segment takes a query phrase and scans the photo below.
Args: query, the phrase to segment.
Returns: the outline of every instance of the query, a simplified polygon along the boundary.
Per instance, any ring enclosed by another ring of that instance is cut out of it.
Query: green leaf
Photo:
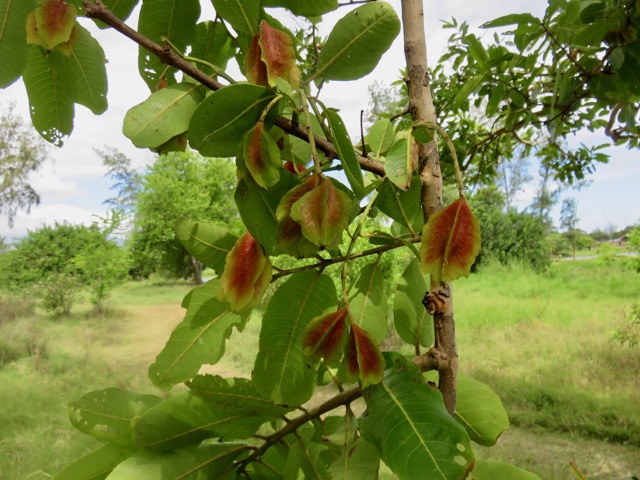
[[[184,320],[176,327],[164,348],[149,369],[149,377],[154,384],[162,388],[167,388],[192,378],[199,370],[203,364],[216,364],[224,353],[225,342],[231,333],[233,326],[240,327],[246,319],[231,312],[230,307],[217,298],[220,283],[218,279],[214,279],[199,287],[194,288],[185,298],[183,305],[187,305],[187,311]]]
[[[225,229],[211,222],[195,222],[189,219],[182,218],[177,221],[175,228],[176,237],[184,247],[192,256],[205,265],[213,269],[219,274],[224,270],[225,260],[226,256],[236,242],[237,237],[229,232]]]
[[[206,397],[202,397],[192,392],[183,392],[168,399],[145,412],[133,421],[133,446],[156,450],[171,450],[197,444],[206,438],[223,437],[229,439],[247,438],[254,434],[262,424],[276,418],[275,416],[265,416],[244,407],[239,399],[236,406],[220,404]],[[234,387],[227,385],[227,392],[233,393]]]
[[[105,65],[106,60],[104,52],[98,41],[94,39],[88,31],[80,25],[75,25],[79,35],[78,41],[71,51],[69,56],[55,51],[50,54],[51,65],[58,74],[60,81],[65,87],[72,100],[88,108],[97,116],[107,110],[107,79]]]
[[[365,194],[363,176],[352,144],[346,128],[341,118],[335,110],[327,109],[325,112],[332,132],[333,142],[337,149],[339,158],[347,178],[352,189],[357,198],[363,198]]]
[[[319,55],[317,69],[312,78],[320,77],[330,80],[356,80],[370,73],[378,64],[382,56],[388,49],[400,31],[400,21],[393,7],[385,2],[378,1],[364,4],[350,12],[336,23]]]
[[[366,137],[367,142],[370,150],[370,156],[372,153],[374,157],[379,159],[381,156],[385,155],[394,142],[395,136],[394,126],[392,122],[387,119],[382,119],[375,122],[371,127]]]
[[[383,213],[409,229],[413,235],[421,231],[424,224],[421,206],[421,184],[418,176],[414,175],[411,182],[411,186],[408,191],[403,191],[397,188],[390,180],[386,179],[378,189],[379,195],[375,204]]]
[[[217,14],[230,24],[236,32],[245,34],[253,37],[257,32],[258,22],[260,11],[260,0],[211,0],[215,9]]]
[[[128,18],[135,7],[141,0],[101,0],[104,5],[118,18],[123,21],[124,21]],[[107,25],[100,22],[101,28],[107,28]]]
[[[283,406],[274,404],[271,400],[260,396],[251,380],[243,378],[226,378],[210,375],[198,375],[187,383],[188,388],[199,396],[220,406],[230,407],[245,415],[279,417],[289,412],[292,409]]]
[[[164,453],[141,450],[117,466],[109,476],[109,480],[178,480],[202,480],[219,478],[231,469],[232,463],[245,448],[243,444],[235,443],[216,443],[204,444],[196,448],[183,449]]]
[[[185,82],[164,88],[154,93],[146,100],[130,109],[125,116],[123,128],[123,133],[139,148],[156,148],[175,136],[187,131],[191,118],[204,96],[203,87],[199,84]]]
[[[336,307],[338,302],[335,287],[330,277],[324,274],[319,275],[313,270],[293,275],[283,284],[278,289],[273,296],[264,315],[260,336],[259,351],[253,372],[255,385],[260,394],[271,399],[276,403],[290,405],[302,405],[312,396],[315,385],[316,374],[315,369],[307,364],[302,343],[302,333],[312,319]]]
[[[486,74],[484,73],[482,74],[476,75],[470,79],[464,84],[459,88],[454,98],[452,106],[454,108],[460,108],[462,105],[468,98],[473,93],[478,90],[485,78]]]
[[[86,394],[79,400],[71,403],[68,408],[69,417],[72,424],[79,430],[98,439],[107,441],[122,446],[130,446],[132,441],[131,432],[131,420],[161,401],[160,398],[153,395],[144,395],[116,388],[106,388],[108,389],[94,391]]]
[[[200,23],[196,27],[196,35],[190,56],[206,61],[222,69],[226,68],[228,61],[234,56],[235,50],[232,44],[232,38],[222,22],[205,21]],[[199,65],[199,68],[213,74],[206,65]]]
[[[349,305],[353,317],[353,321],[360,327],[368,332],[374,339],[378,343],[382,342],[386,336],[388,328],[386,314],[387,316],[387,306],[386,297],[384,291],[384,273],[381,269],[379,258],[376,261],[369,263],[362,268],[348,291]]]
[[[499,83],[492,91],[487,102],[486,113],[488,117],[491,117],[497,113],[500,103],[507,98],[506,93],[506,87],[504,83]]]
[[[527,13],[521,14],[512,14],[503,16],[485,23],[480,28],[493,28],[511,25],[516,24],[523,24],[540,23],[540,20],[531,14]]]
[[[167,38],[179,51],[184,52],[187,46],[191,44],[195,36],[197,21],[200,15],[200,0],[144,0],[139,16],[138,31],[143,35],[155,42],[162,43],[162,37]],[[158,82],[165,71],[166,66],[158,57],[142,47],[139,47],[138,66],[140,75],[147,84],[151,91],[155,92],[158,88]],[[170,84],[175,83],[175,69],[171,68],[166,73],[163,78]]]
[[[189,128],[189,137],[191,146],[205,156],[231,157],[237,153],[239,139],[257,123],[264,109],[276,96],[274,91],[262,86],[243,84],[233,84],[225,87],[208,96],[200,105],[192,116]],[[270,112],[274,113],[276,109],[272,108]]]
[[[607,5],[603,2],[596,2],[588,3],[584,2],[581,6],[585,6],[580,10],[580,18],[582,23],[587,24],[593,23],[605,17],[608,10]]]
[[[18,79],[23,72],[26,66],[29,54],[30,47],[26,42],[26,31],[25,26],[27,22],[27,17],[30,12],[36,8],[37,4],[36,0],[0,0],[0,18],[5,19],[0,25],[0,88],[4,88],[11,84]]]
[[[119,464],[132,455],[133,449],[110,444],[108,444],[83,457],[69,465],[57,474],[53,480],[102,480],[108,477],[112,470]]]
[[[384,166],[386,175],[392,183],[402,190],[407,191],[411,186],[412,177],[417,161],[417,151],[413,149],[417,146],[410,135],[408,138],[400,138],[392,145],[387,155]]]
[[[429,290],[426,277],[420,272],[418,259],[413,259],[406,268],[398,282],[394,302],[394,322],[396,330],[400,338],[411,345],[420,345],[428,348],[434,341],[433,324],[433,318],[427,313],[422,301],[424,294]]]
[[[394,356],[382,382],[364,390],[363,395],[367,405],[367,415],[360,420],[361,433],[364,438],[374,444],[381,453],[382,459],[401,480],[430,479],[452,480],[464,478],[468,470],[472,468],[474,458],[469,438],[464,429],[450,416],[445,408],[440,392],[425,384],[421,374],[411,362],[399,356]]]
[[[257,185],[251,176],[247,175],[240,180],[234,196],[242,221],[252,235],[264,248],[268,255],[275,255],[281,253],[278,249],[276,243],[277,218],[276,213],[279,202],[286,193],[300,183],[295,175],[285,170],[281,170],[278,184],[268,190],[263,189]]]
[[[316,0],[312,1],[288,0],[263,0],[262,4],[265,7],[283,7],[289,10],[295,15],[303,16],[309,18],[319,16],[337,9],[338,7],[338,0]]]
[[[509,418],[498,395],[487,385],[463,374],[458,374],[456,413],[456,420],[463,425],[472,440],[483,446],[494,446],[503,431],[509,428]]]
[[[329,478],[328,468],[323,459],[328,450],[328,446],[312,438],[310,434],[313,430],[309,428],[306,432],[303,428],[301,434],[298,430],[298,438],[291,443],[283,474],[284,479],[296,479],[303,478],[306,480],[325,480]]]
[[[498,460],[478,460],[473,471],[471,473],[470,480],[540,480],[540,478],[536,475]]]
[[[339,458],[331,465],[330,472],[332,476],[332,480],[365,480],[369,479],[374,480],[378,480],[378,472],[380,465],[380,454],[374,445],[364,439],[359,437],[350,448],[345,450]]]
[[[29,99],[31,119],[34,126],[43,138],[59,147],[63,145],[65,137],[73,131],[74,104],[69,94],[68,86],[63,84],[58,73],[54,68],[44,50],[39,47],[30,46],[27,63],[23,75],[25,85]]]

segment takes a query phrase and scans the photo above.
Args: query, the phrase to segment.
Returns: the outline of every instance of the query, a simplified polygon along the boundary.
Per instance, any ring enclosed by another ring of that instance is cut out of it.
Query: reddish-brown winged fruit
[[[321,247],[334,248],[341,242],[343,231],[348,227],[350,210],[352,203],[348,195],[337,188],[329,178],[321,176],[316,187],[298,199],[291,207],[291,218],[301,226],[303,235],[311,242]]]
[[[340,359],[344,352],[344,348],[347,340],[347,311],[344,307],[336,311],[316,317],[312,320],[304,331],[302,337],[302,343],[305,348],[305,354],[313,361],[319,361],[323,358],[326,363],[332,363]]]
[[[261,49],[259,41],[260,34],[256,34],[253,38],[245,55],[244,62],[246,76],[249,82],[257,85],[268,86],[267,68],[261,57]]]
[[[305,238],[302,232],[302,227],[296,221],[291,218],[291,208],[294,203],[307,193],[314,189],[318,184],[319,175],[312,175],[299,185],[290,190],[281,200],[276,211],[277,225],[276,238],[279,249],[286,253],[299,258],[309,257],[313,255],[317,252],[319,247]]]
[[[246,233],[238,239],[226,258],[225,266],[221,281],[219,296],[228,302],[234,312],[240,313],[259,304],[271,280],[272,274],[271,263],[261,247],[250,234]]]
[[[286,33],[272,27],[266,22],[262,21],[259,28],[261,55],[261,59],[266,66],[268,82],[270,86],[274,87],[276,78],[282,78],[295,88],[299,87],[300,73],[295,61],[295,51],[291,37]]]
[[[59,46],[63,53],[71,52],[73,39],[72,34],[76,22],[76,8],[63,0],[40,0],[40,6],[30,13],[27,19],[27,43],[39,45],[49,51]],[[77,34],[74,39],[77,41]]]
[[[422,272],[432,275],[433,279],[440,283],[446,283],[454,280],[462,276],[468,276],[472,265],[480,250],[480,230],[477,218],[470,209],[464,197],[460,198],[431,216],[424,228],[422,234],[422,243],[420,251],[421,268]]]
[[[307,169],[304,165],[296,163],[294,163],[290,161],[285,161],[283,165],[283,168],[288,171],[295,174],[303,173]]]
[[[382,380],[384,373],[384,359],[375,341],[369,333],[359,327],[355,323],[351,322],[350,334],[344,358],[347,376],[350,381],[360,381],[362,388],[378,383]]]
[[[244,136],[243,141],[243,155],[246,167],[257,184],[266,189],[273,187],[278,182],[280,175],[281,159],[279,150],[276,143],[265,129],[263,122],[258,122],[255,127]]]

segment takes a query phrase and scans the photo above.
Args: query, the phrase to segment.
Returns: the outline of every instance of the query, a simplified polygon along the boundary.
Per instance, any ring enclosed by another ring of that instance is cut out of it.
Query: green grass
[[[618,259],[609,266],[596,261],[555,263],[547,275],[535,275],[526,269],[490,267],[454,285],[460,369],[491,385],[499,393],[511,417],[513,428],[505,433],[494,449],[477,448],[478,457],[500,458],[535,472],[544,480],[565,480],[571,478],[567,462],[574,461],[591,480],[617,480],[640,472],[640,349],[621,348],[610,335],[624,320],[626,308],[640,299],[640,275],[623,267],[625,259]],[[99,443],[73,429],[67,420],[66,405],[91,390],[112,386],[159,394],[146,377],[146,370],[184,313],[179,304],[191,285],[151,280],[126,284],[113,294],[113,308],[106,318],[89,317],[90,305],[79,305],[72,318],[54,318],[25,311],[27,315],[0,323],[0,350],[12,348],[12,357],[0,370],[0,480],[49,479],[63,466],[96,447]],[[217,365],[205,368],[212,373],[249,376],[257,349],[260,326],[259,315],[252,316],[242,333],[233,332],[225,357]]]

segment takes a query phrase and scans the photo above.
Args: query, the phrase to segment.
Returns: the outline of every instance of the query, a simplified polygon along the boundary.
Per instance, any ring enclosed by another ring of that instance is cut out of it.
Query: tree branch
[[[86,17],[99,20],[110,26],[139,45],[158,57],[162,62],[175,68],[188,75],[208,88],[215,91],[225,86],[174,52],[169,45],[161,45],[153,41],[127,25],[118,18],[99,0],[82,0],[84,11]],[[293,125],[291,121],[283,117],[277,117],[275,124],[284,131],[305,141],[309,140],[305,129],[297,125]],[[361,168],[381,176],[385,176],[383,163],[360,155],[356,153]],[[317,148],[325,153],[328,157],[333,158],[337,157],[338,153],[334,145],[325,139],[315,135],[314,138]]]

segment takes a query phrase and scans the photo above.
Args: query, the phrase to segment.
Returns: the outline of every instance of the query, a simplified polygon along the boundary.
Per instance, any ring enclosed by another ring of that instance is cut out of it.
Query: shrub
[[[613,332],[613,339],[622,345],[631,348],[636,348],[640,343],[640,303],[634,303],[626,317],[625,323],[618,329]]]

